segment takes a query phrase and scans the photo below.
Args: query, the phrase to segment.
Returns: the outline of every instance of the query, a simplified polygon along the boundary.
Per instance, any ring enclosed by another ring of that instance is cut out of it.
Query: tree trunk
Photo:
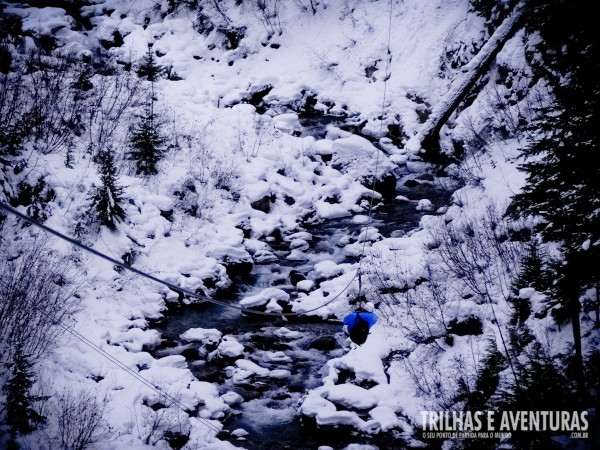
[[[427,154],[435,159],[441,157],[439,146],[439,133],[441,129],[470,91],[477,81],[489,68],[493,60],[503,47],[504,43],[519,29],[526,9],[525,2],[516,5],[512,14],[502,23],[477,54],[463,69],[463,73],[454,80],[448,94],[443,98],[417,135],[412,138],[413,142],[407,143],[407,148],[412,151],[422,149]]]
[[[596,304],[594,305],[596,308],[596,321],[594,324],[594,328],[596,329],[600,328],[600,299],[598,296],[600,292],[600,283],[596,283]]]
[[[585,389],[584,384],[583,361],[581,338],[580,316],[581,306],[577,290],[574,290],[570,302],[571,317],[573,334],[575,355],[574,364],[575,379],[576,383],[578,398],[578,402],[582,401],[584,397],[584,393]]]

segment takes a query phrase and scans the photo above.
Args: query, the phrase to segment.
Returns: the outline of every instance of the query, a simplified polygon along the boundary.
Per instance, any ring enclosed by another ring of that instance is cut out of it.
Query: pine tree
[[[600,140],[600,128],[597,124],[600,107],[600,57],[596,40],[596,23],[589,13],[593,4],[590,0],[565,2],[554,0],[547,2],[534,2],[537,10],[531,17],[531,25],[541,36],[537,56],[542,58],[532,64],[538,73],[543,73],[554,97],[554,103],[540,111],[539,118],[533,125],[537,138],[522,152],[527,162],[521,167],[527,174],[527,182],[522,192],[514,197],[508,212],[513,216],[534,215],[544,219],[539,231],[545,242],[556,242],[562,245],[564,255],[562,264],[558,266],[554,292],[572,321],[575,352],[575,369],[581,396],[583,383],[582,355],[579,316],[581,308],[579,297],[584,287],[596,284],[600,274],[597,269],[600,258],[600,167],[597,161],[597,144]]]
[[[137,169],[137,173],[143,175],[151,175],[157,173],[157,165],[160,160],[164,156],[166,140],[162,135],[160,129],[160,123],[153,109],[153,99],[151,96],[145,109],[144,114],[140,116],[138,123],[134,125],[130,141],[132,149],[129,154],[131,159],[136,160]]]
[[[147,53],[142,60],[138,67],[137,71],[137,75],[141,78],[146,78],[149,82],[154,82],[161,78],[165,71],[165,68],[156,63],[155,55],[152,52],[152,44],[148,44],[148,48]]]
[[[509,302],[513,308],[512,321],[512,325],[519,327],[522,326],[531,314],[531,306],[528,299],[519,298],[519,290],[530,287],[539,292],[547,292],[551,287],[549,270],[542,258],[539,241],[533,240],[529,245],[528,250],[521,263],[520,269],[516,277],[512,283],[512,292]]]
[[[32,369],[33,364],[30,361],[28,356],[23,354],[21,349],[17,347],[12,363],[6,364],[10,373],[8,381],[4,388],[6,395],[6,423],[9,427],[13,438],[19,434],[27,434],[34,430],[36,426],[45,423],[45,418],[32,408],[34,402],[48,399],[45,397],[38,397],[30,395],[30,390],[33,385],[35,375]]]
[[[86,64],[79,72],[76,80],[72,83],[72,88],[79,92],[75,94],[78,98],[83,98],[83,93],[91,90],[94,86],[92,82],[93,73],[93,69],[90,65]]]
[[[94,188],[91,197],[93,208],[100,222],[104,225],[111,229],[115,229],[117,221],[125,219],[125,212],[122,207],[122,189],[118,184],[116,170],[112,153],[108,150],[99,153],[98,157],[100,176],[102,185]]]

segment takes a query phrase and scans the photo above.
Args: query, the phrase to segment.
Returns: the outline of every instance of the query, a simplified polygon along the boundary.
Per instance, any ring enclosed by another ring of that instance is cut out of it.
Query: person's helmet
[[[371,302],[365,302],[363,306],[364,310],[368,312],[373,312],[374,310],[374,304]]]

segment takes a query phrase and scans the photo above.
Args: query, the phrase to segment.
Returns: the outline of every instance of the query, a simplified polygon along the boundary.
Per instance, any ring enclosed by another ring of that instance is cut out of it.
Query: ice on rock
[[[290,253],[286,258],[287,260],[292,261],[305,261],[308,259],[306,255],[301,251],[297,249],[293,249]]]
[[[237,341],[236,339],[231,336],[225,336],[218,346],[217,349],[220,355],[230,357],[237,357],[243,354],[244,350],[244,346]]]
[[[420,199],[416,208],[417,211],[428,211],[426,212],[432,211],[435,209],[431,201],[427,199]]]
[[[264,352],[262,357],[263,361],[270,363],[285,363],[290,362],[293,360],[283,352],[281,351],[277,351],[275,352]]]
[[[270,370],[262,367],[255,363],[249,360],[245,359],[240,359],[236,361],[236,366],[242,370],[250,372],[251,374],[255,374],[259,376],[266,377],[270,375]]]
[[[248,435],[249,433],[245,430],[241,428],[239,428],[231,432],[232,435],[238,438],[238,439]]]
[[[313,237],[311,233],[303,231],[299,232],[297,232],[289,235],[285,237],[284,237],[283,241],[290,242],[296,239],[300,239],[305,241],[309,241],[313,239]]]
[[[314,287],[314,282],[311,280],[308,279],[300,281],[296,284],[297,289],[300,291],[308,292],[309,291]]]
[[[291,376],[291,372],[289,370],[281,369],[275,369],[271,371],[269,375],[270,378],[279,379],[287,378]]]
[[[297,331],[291,330],[285,327],[281,327],[281,328],[276,329],[273,334],[277,336],[286,338],[287,339],[296,339],[302,337],[303,335],[301,332]]]
[[[339,265],[333,261],[329,260],[325,260],[315,264],[314,269],[317,275],[317,276],[327,278],[333,277],[342,273],[347,265]]]
[[[290,295],[284,291],[280,289],[276,288],[268,288],[263,290],[258,294],[246,297],[239,302],[241,306],[248,308],[248,307],[252,307],[264,305],[272,301],[280,301],[289,302]]]
[[[241,395],[233,391],[229,391],[224,394],[220,396],[224,403],[228,405],[234,405],[238,404],[243,403],[244,399]]]
[[[309,244],[303,239],[293,239],[290,243],[290,249],[297,249],[301,251],[305,251],[309,249]]]
[[[278,257],[271,252],[267,250],[259,250],[254,253],[253,258],[256,264],[266,264],[272,262],[278,261]]]
[[[335,405],[330,401],[322,397],[316,392],[312,391],[307,396],[304,400],[300,408],[300,412],[305,415],[315,417],[319,414],[326,412],[330,413],[336,411]]]
[[[231,378],[234,384],[239,384],[247,382],[247,381],[250,377],[254,375],[253,371],[236,368],[234,368],[233,371]]]
[[[353,223],[358,224],[364,224],[369,222],[369,216],[365,215],[354,215],[352,219]]]
[[[300,128],[299,120],[298,119],[298,115],[293,113],[284,113],[276,116],[272,118],[274,127],[285,133],[291,134],[295,130]]]
[[[221,340],[222,334],[219,330],[215,329],[191,328],[179,336],[184,340],[190,342],[217,343]]]
[[[367,227],[363,229],[358,237],[358,242],[362,243],[363,242],[367,241],[368,242],[372,242],[380,240],[382,236],[378,231],[378,229],[374,227]]]
[[[378,401],[378,398],[366,389],[356,385],[346,383],[344,384],[334,385],[328,388],[327,399],[334,403],[342,405],[349,408],[364,409],[369,409],[375,407]]]
[[[369,411],[369,415],[372,419],[377,421],[380,425],[383,432],[390,430],[388,429],[397,428],[400,424],[400,422],[392,408],[384,406],[378,406]]]
[[[132,328],[124,332],[118,333],[113,337],[110,338],[110,343],[114,345],[121,345],[128,350],[134,352],[139,352],[143,350],[144,346],[148,346],[152,347],[160,343],[160,334],[155,330],[143,330],[139,328]]]

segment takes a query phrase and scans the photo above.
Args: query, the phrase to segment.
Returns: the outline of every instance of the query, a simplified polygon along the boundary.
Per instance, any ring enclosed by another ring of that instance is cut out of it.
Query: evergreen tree
[[[137,173],[143,175],[157,174],[157,163],[164,156],[166,140],[162,135],[160,131],[160,123],[153,109],[153,98],[150,98],[144,112],[140,117],[138,123],[134,125],[130,140],[132,149],[129,154],[131,158],[136,161],[137,169]]]
[[[532,2],[535,11],[530,20],[530,27],[541,36],[536,54],[540,59],[531,63],[538,73],[542,73],[553,93],[554,103],[540,111],[539,119],[533,124],[536,139],[522,152],[527,161],[522,167],[527,173],[527,182],[522,192],[514,197],[508,212],[514,216],[530,214],[544,219],[539,232],[545,241],[561,243],[564,251],[564,262],[558,267],[554,293],[572,320],[575,350],[575,362],[580,394],[583,384],[582,358],[579,316],[581,308],[579,297],[585,287],[596,283],[600,274],[597,269],[600,258],[600,167],[597,161],[597,144],[600,140],[600,129],[597,125],[600,102],[600,57],[596,40],[596,21],[589,13],[593,4],[590,0],[569,1],[552,0],[543,2]]]
[[[15,207],[20,205],[27,206],[27,214],[35,220],[43,222],[48,218],[47,214],[48,204],[55,198],[55,194],[54,190],[49,188],[43,178],[39,178],[35,184],[30,184],[25,181],[21,181],[17,186],[18,194],[10,200],[11,205]]]
[[[4,388],[6,395],[6,423],[9,427],[13,438],[20,434],[27,434],[34,430],[36,426],[45,423],[45,418],[35,411],[32,406],[34,402],[48,399],[45,397],[38,397],[30,395],[30,390],[33,385],[35,375],[32,369],[32,365],[28,356],[23,354],[21,348],[15,349],[15,355],[12,363],[6,364],[10,373],[8,381]]]
[[[92,204],[96,214],[101,223],[111,229],[116,229],[116,222],[125,218],[125,212],[122,207],[122,189],[117,182],[117,176],[113,156],[111,151],[103,151],[98,154],[100,175],[102,186],[95,187],[91,195]]]
[[[93,74],[93,69],[89,64],[85,64],[78,74],[77,79],[73,82],[72,87],[76,91],[75,95],[77,99],[81,99],[85,97],[84,93],[91,90],[95,87],[92,82]]]
[[[521,352],[517,366],[517,380],[507,379],[509,385],[500,387],[498,394],[495,399],[495,408],[501,411],[573,411],[577,409],[577,402],[571,394],[572,386],[572,380],[567,377],[560,366],[543,348],[539,342],[535,341]],[[525,430],[513,430],[507,443],[512,444],[512,448],[538,450],[560,449],[565,447],[554,439],[556,433],[548,429],[534,432]]]
[[[489,409],[494,406],[494,401],[493,397],[498,388],[500,380],[500,373],[508,367],[506,358],[498,349],[494,340],[490,340],[483,356],[477,369],[476,381],[470,390],[462,378],[458,380],[458,394],[455,400],[464,402],[464,410],[469,410],[473,411]]]
[[[519,298],[519,293],[521,289],[530,287],[539,292],[548,292],[551,284],[550,279],[549,270],[542,258],[540,246],[536,239],[530,242],[526,255],[521,262],[520,270],[512,284],[512,292],[509,302],[513,308],[512,321],[512,325],[519,327],[522,326],[531,314],[531,306],[528,299]]]
[[[553,16],[539,26],[544,43],[540,53],[544,57],[546,78],[552,90],[555,100],[553,104],[540,111],[539,119],[532,126],[539,137],[523,152],[528,161],[522,167],[528,173],[527,183],[522,193],[516,196],[512,207],[513,211],[541,216],[545,220],[542,235],[546,241],[561,241],[568,239],[574,250],[582,250],[600,239],[600,218],[597,212],[600,208],[600,167],[597,163],[597,143],[600,137],[600,129],[597,125],[600,102],[600,57],[595,39],[595,24],[588,18],[587,9],[582,8],[582,1],[566,2],[555,1],[547,13]]]
[[[165,69],[157,63],[154,55],[152,52],[152,44],[148,44],[148,49],[146,54],[139,65],[137,71],[138,76],[141,78],[146,78],[149,82],[154,82],[161,78],[165,71]]]

